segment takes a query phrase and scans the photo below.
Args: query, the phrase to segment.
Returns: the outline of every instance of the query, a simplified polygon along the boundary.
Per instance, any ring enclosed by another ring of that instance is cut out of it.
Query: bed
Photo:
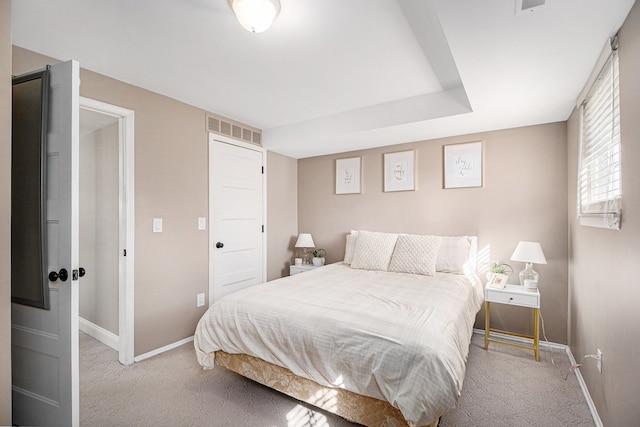
[[[483,302],[482,286],[475,273],[475,237],[452,237],[425,236],[359,231],[348,236],[345,261],[243,290],[224,297],[211,306],[199,322],[193,339],[199,363],[206,369],[217,364],[298,399],[337,414],[349,420],[370,426],[435,426],[442,415],[454,407],[462,388],[468,351],[475,317]]]

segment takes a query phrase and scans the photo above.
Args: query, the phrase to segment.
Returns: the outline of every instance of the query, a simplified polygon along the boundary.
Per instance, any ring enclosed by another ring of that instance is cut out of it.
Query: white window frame
[[[622,190],[620,124],[619,83],[619,74],[617,44],[617,38],[613,38],[609,48],[603,54],[595,70],[596,74],[590,80],[578,103],[580,108],[580,146],[577,189],[577,213],[581,225],[620,230]]]

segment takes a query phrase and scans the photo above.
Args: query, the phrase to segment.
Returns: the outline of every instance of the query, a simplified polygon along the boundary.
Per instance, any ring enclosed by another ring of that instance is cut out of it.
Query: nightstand
[[[490,341],[506,344],[533,350],[536,361],[539,361],[539,322],[540,294],[538,290],[534,292],[525,290],[522,286],[514,285],[508,285],[503,289],[493,288],[488,285],[485,289],[485,350],[487,350]],[[511,305],[529,308],[533,309],[534,322],[533,325],[533,335],[526,335],[490,328],[490,303],[495,303]],[[497,332],[503,334],[524,338],[532,339],[532,345],[521,344],[490,337],[490,332]]]
[[[290,276],[312,270],[318,268],[322,267],[320,266],[316,266],[312,264],[304,264],[300,265],[291,265],[290,268]]]

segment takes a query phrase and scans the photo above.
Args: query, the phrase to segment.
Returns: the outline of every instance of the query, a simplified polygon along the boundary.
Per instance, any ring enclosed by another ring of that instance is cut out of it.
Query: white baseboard
[[[577,379],[579,383],[584,395],[595,423],[596,427],[603,427],[603,423],[598,414],[595,404],[592,399],[589,392],[583,377],[582,376],[579,368],[574,370]],[[569,359],[572,365],[576,365],[576,361],[569,347],[566,345],[566,352]]]
[[[89,335],[118,352],[120,348],[120,341],[119,336],[87,320],[81,317],[78,318],[79,326],[79,330]]]
[[[134,362],[139,362],[167,351],[171,350],[187,343],[193,341],[194,337],[192,336],[182,340],[143,354],[138,356],[134,356]]]
[[[594,421],[596,427],[604,427],[593,401],[579,369],[575,369],[574,372],[580,386]],[[545,347],[549,348],[549,347],[560,350],[564,350],[572,366],[577,363],[570,349],[567,345],[545,341],[541,341],[539,344],[539,350],[543,350]],[[490,336],[507,341],[511,341],[515,343],[528,345],[531,344],[531,340],[529,339],[494,332],[490,332]],[[482,329],[474,329],[473,332],[484,337],[485,331]]]
[[[531,345],[532,341],[531,339],[515,336],[504,334],[497,332],[490,332],[490,337],[525,345]],[[541,349],[544,347],[550,348],[549,347],[559,350],[566,351],[567,345],[544,341],[539,341],[539,348]],[[484,338],[485,331],[482,329],[478,329],[474,328],[473,331],[476,334],[482,335]]]

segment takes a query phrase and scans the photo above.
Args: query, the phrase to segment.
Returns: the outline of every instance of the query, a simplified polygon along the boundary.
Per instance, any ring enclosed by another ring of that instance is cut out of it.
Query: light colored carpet
[[[80,332],[80,421],[83,426],[174,426],[338,427],[355,425],[339,417],[316,409],[244,378],[223,368],[203,371],[197,363],[192,343],[129,366],[121,366],[116,352],[85,334]],[[466,376],[458,406],[443,417],[441,423],[442,427],[465,426],[594,426],[592,418],[575,376],[571,374],[565,382],[550,361],[548,348],[541,352],[541,363],[534,362],[531,351],[492,343],[488,351],[483,350],[483,338],[475,334],[471,344]],[[563,351],[554,350],[554,360],[566,371],[570,364]]]

